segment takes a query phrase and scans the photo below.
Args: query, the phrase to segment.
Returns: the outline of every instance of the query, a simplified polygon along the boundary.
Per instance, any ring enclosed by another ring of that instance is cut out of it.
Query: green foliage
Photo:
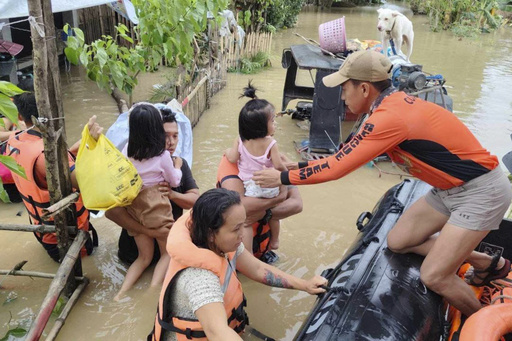
[[[68,300],[63,297],[59,297],[53,310],[52,311],[51,315],[54,317],[58,317],[61,313],[65,306]]]
[[[149,101],[153,103],[167,101],[173,98],[177,98],[177,92],[176,87],[179,86],[178,81],[178,69],[170,69],[168,73],[165,76],[166,81],[164,83],[157,86],[153,87]],[[185,81],[189,81],[191,77],[186,77]]]
[[[0,113],[6,117],[14,123],[18,123],[18,112],[16,107],[14,103],[12,102],[10,97],[23,93],[24,91],[19,88],[13,84],[5,81],[0,81]],[[16,163],[12,157],[0,155],[0,163],[3,164],[12,171],[26,178],[23,168]],[[3,186],[3,183],[0,177],[0,201],[6,202],[10,202],[8,195]],[[0,120],[3,124],[3,120]]]
[[[76,65],[80,64],[86,68],[88,77],[97,83],[98,87],[105,89],[110,92],[114,86],[131,96],[134,87],[137,83],[137,76],[139,72],[145,71],[147,66],[141,48],[129,48],[118,45],[117,41],[121,39],[131,43],[133,42],[131,38],[126,35],[127,28],[124,24],[116,27],[118,33],[115,38],[107,36],[93,42],[89,45],[84,42],[83,33],[79,28],[73,28],[72,30],[76,36],[68,36],[67,42],[67,46],[64,51],[68,59],[72,64]],[[69,25],[64,25],[64,31],[67,32]]]
[[[270,66],[270,57],[268,53],[262,52],[258,52],[256,55],[250,58],[244,57],[241,58],[239,68],[237,69],[232,68],[228,69],[228,72],[239,72],[245,74],[253,74],[259,72],[266,67]]]
[[[7,332],[0,340],[1,341],[7,341],[15,339],[20,339],[23,337],[27,334],[27,330],[24,329],[20,327],[15,327],[17,328],[9,329]]]
[[[25,92],[13,84],[9,82],[4,81],[0,81],[0,114],[6,116],[12,123],[18,123],[18,112],[15,104],[11,101],[11,97],[18,95]]]
[[[132,0],[139,19],[139,24],[134,28],[136,39],[136,43],[127,35],[128,29],[125,25],[118,25],[116,37],[105,36],[89,45],[84,43],[83,32],[77,28],[72,29],[76,36],[68,36],[68,46],[65,50],[66,57],[74,64],[80,64],[86,68],[88,77],[96,82],[100,88],[110,90],[115,86],[131,97],[134,87],[137,83],[137,77],[140,72],[156,70],[164,58],[171,62],[178,61],[185,65],[190,65],[194,59],[193,41],[196,35],[204,31],[207,25],[207,12],[216,14],[227,7],[228,0]],[[129,42],[131,47],[122,46],[121,40]],[[68,29],[66,24],[64,31]]]
[[[434,31],[450,29],[456,34],[462,36],[472,36],[479,32],[486,32],[499,28],[503,23],[501,16],[496,13],[497,9],[503,6],[504,0],[431,0],[425,1],[415,0],[411,0],[411,7],[414,12],[424,12],[428,14],[431,28]]]
[[[239,24],[243,27],[246,32],[258,32],[262,30],[271,31],[277,29],[295,26],[299,13],[306,0],[257,0],[253,1],[237,0],[233,0],[233,6],[239,11]]]
[[[19,175],[25,178],[26,178],[26,175],[24,169],[18,164],[16,162],[11,156],[1,155],[0,156],[0,163],[7,167],[10,171]],[[8,195],[3,186],[3,183],[0,177],[0,200],[4,202],[10,202]]]
[[[273,26],[278,29],[285,27],[294,27],[296,23],[301,9],[304,4],[305,0],[274,0],[273,4],[269,7],[267,15],[267,23]]]

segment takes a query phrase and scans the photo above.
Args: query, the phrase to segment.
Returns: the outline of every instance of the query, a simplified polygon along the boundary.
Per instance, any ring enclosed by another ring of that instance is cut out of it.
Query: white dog
[[[414,35],[412,22],[403,14],[395,10],[381,8],[377,10],[379,12],[377,29],[381,32],[381,39],[384,52],[386,55],[389,44],[389,40],[393,39],[397,55],[400,51],[404,42],[407,46],[407,51],[406,53],[407,61],[410,61],[411,53],[412,55]]]

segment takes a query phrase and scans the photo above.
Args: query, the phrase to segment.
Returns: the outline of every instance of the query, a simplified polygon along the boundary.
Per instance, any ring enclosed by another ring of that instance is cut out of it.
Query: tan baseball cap
[[[389,74],[392,68],[392,63],[387,57],[380,53],[372,50],[365,50],[352,53],[346,59],[338,71],[323,78],[324,85],[328,87],[334,87],[342,84],[350,79],[371,82],[376,82],[385,80],[389,78]]]

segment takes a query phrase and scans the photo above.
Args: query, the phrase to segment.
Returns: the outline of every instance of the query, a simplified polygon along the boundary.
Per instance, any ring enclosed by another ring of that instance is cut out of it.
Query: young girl
[[[158,189],[158,182],[165,181],[173,187],[177,187],[180,183],[182,175],[179,164],[174,164],[170,154],[166,149],[166,138],[161,113],[155,106],[149,103],[138,103],[131,108],[129,115],[129,136],[128,143],[123,152],[135,166],[143,182],[143,188],[134,201],[127,208],[128,213],[143,226],[155,229],[163,227],[171,228],[174,223],[171,204],[167,197],[162,196]],[[124,292],[131,288],[151,262],[153,257],[154,247],[153,239],[143,234],[133,235],[138,249],[138,257],[129,268],[121,288],[114,300],[119,300]],[[166,250],[166,238],[157,240],[161,256],[154,270],[151,286],[156,286],[163,282],[170,258]]]
[[[242,97],[246,96],[252,98],[242,109],[239,115],[239,133],[240,137],[235,140],[233,147],[226,150],[226,157],[232,163],[238,162],[239,174],[239,178],[244,182],[245,192],[245,196],[261,198],[272,198],[279,195],[279,188],[262,188],[255,183],[252,179],[254,172],[266,168],[274,168],[283,171],[287,170],[280,157],[276,141],[272,136],[275,131],[274,121],[275,117],[275,110],[274,106],[264,99],[258,99],[256,95],[256,90],[249,81],[249,86],[245,88]],[[277,249],[279,246],[279,220],[270,219],[269,223],[271,234],[269,245],[271,249]],[[248,250],[252,250],[252,229],[247,226],[244,230],[244,243]]]

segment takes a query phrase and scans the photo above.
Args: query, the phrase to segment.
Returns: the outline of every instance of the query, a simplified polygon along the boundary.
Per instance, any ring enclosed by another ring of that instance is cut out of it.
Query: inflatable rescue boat
[[[447,314],[450,309],[440,296],[426,288],[420,280],[420,268],[423,257],[412,254],[401,255],[392,252],[387,248],[386,237],[402,213],[406,209],[431,188],[428,184],[417,180],[406,180],[387,191],[371,213],[367,212],[361,214],[356,224],[360,233],[343,259],[335,268],[324,271],[322,275],[328,279],[328,291],[321,295],[297,334],[295,340],[307,341],[358,340],[384,340],[395,341],[408,340],[458,340],[462,326],[455,332],[452,327],[454,314]],[[479,251],[502,251],[504,257],[510,259],[512,247],[503,244],[512,244],[512,221],[504,219],[500,230],[491,232],[478,247]],[[506,332],[512,329],[512,321],[500,322],[509,326],[503,326],[499,329]]]

